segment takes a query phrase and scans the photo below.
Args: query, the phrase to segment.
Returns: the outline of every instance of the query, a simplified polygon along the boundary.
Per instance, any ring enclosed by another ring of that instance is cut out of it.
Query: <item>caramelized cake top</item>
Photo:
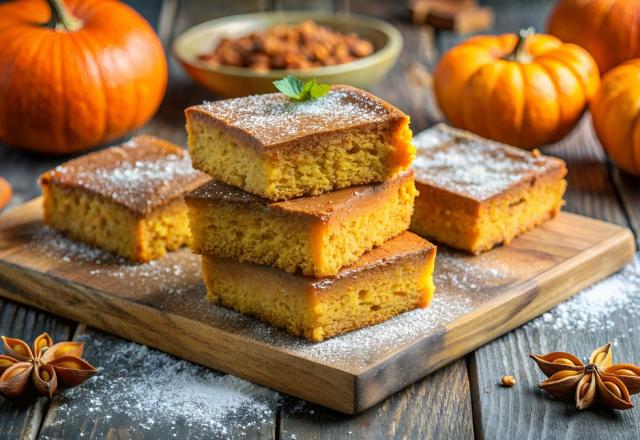
[[[292,102],[288,97],[281,93],[264,94],[204,103],[187,109],[186,114],[196,114],[220,128],[230,131],[256,146],[262,148],[282,147],[292,142],[316,136],[334,134],[347,129],[369,126],[385,126],[404,121],[408,122],[408,117],[398,109],[379,98],[362,90],[349,86],[337,85],[326,95],[315,100],[299,102]]]
[[[416,158],[412,165],[417,183],[433,186],[478,201],[483,201],[496,196],[520,184],[542,176],[550,175],[562,177],[566,174],[566,166],[562,160],[553,157],[541,155],[538,151],[531,152],[482,138],[462,130],[455,129],[443,124],[439,124],[414,136],[413,142],[416,147]]]
[[[64,187],[84,190],[124,206],[138,214],[147,214],[156,208],[181,196],[187,191],[206,181],[208,176],[192,168],[190,159],[185,150],[171,143],[152,136],[137,136],[121,145],[90,153],[64,163],[45,173],[40,177],[42,184],[54,184]]]
[[[325,221],[339,214],[346,214],[364,204],[380,202],[385,192],[396,192],[400,186],[413,181],[413,175],[412,171],[406,171],[391,179],[380,183],[374,183],[346,188],[316,196],[302,197],[284,201],[274,202],[246,192],[242,190],[212,179],[184,196],[187,201],[208,201],[228,203],[243,207],[250,207],[254,209],[266,209],[270,211],[316,218]]]

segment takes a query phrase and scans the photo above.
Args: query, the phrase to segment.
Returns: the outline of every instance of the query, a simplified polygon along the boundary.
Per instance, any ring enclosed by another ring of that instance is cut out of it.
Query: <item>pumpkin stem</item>
[[[46,0],[51,12],[51,19],[44,25],[57,30],[63,30],[69,32],[78,31],[82,26],[84,22],[71,14],[62,0]]]
[[[530,28],[520,30],[518,34],[518,40],[513,51],[509,55],[505,57],[506,60],[518,62],[527,62],[531,61],[531,57],[525,49],[526,45],[526,41],[529,36],[535,34],[535,29],[532,27],[528,27]]]

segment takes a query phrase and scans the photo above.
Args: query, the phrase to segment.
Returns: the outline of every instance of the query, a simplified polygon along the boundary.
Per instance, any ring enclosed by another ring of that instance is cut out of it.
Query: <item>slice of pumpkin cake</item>
[[[132,261],[142,262],[155,259],[190,242],[186,205],[183,194],[208,180],[206,175],[193,169],[186,151],[176,145],[151,136],[138,136],[119,146],[88,154],[69,161],[43,174],[40,179],[44,197],[44,222],[53,228],[75,239],[117,254]]]
[[[227,184],[240,188],[249,193],[273,200],[284,200],[306,195],[316,195],[342,188],[387,180],[408,168],[414,156],[408,116],[384,101],[366,92],[350,86],[333,86],[327,95],[314,100],[294,102],[282,93],[265,94],[218,101],[191,107],[185,110],[189,149],[194,167]]]
[[[563,196],[566,188],[566,166],[562,160],[541,154],[537,151],[530,152],[485,139],[464,131],[440,124],[419,134],[413,139],[418,151],[413,167],[419,196],[416,198],[411,230],[423,236],[475,254],[488,250],[499,244],[507,244],[520,234],[555,216],[564,204]]]
[[[385,182],[356,186],[316,196],[303,197],[285,201],[273,202],[214,180],[209,181],[185,196],[189,211],[190,225],[193,236],[192,247],[196,253],[213,255],[278,267],[288,272],[300,271],[304,274],[319,277],[335,275],[343,267],[354,262],[366,252],[408,229],[413,211],[413,204],[416,193],[412,173],[408,171]]]
[[[240,262],[234,259],[207,255],[203,255],[203,273],[209,299],[242,313],[252,315],[270,324],[284,329],[294,335],[318,341],[353,330],[378,323],[404,312],[420,307],[428,307],[434,294],[433,274],[436,246],[410,232],[405,232],[364,255],[353,264],[342,269],[333,277],[314,278],[298,274],[291,274],[276,268],[252,263]]]

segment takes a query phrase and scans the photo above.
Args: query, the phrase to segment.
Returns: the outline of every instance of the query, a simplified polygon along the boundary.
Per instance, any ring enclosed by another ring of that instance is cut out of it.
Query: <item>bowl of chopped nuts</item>
[[[403,41],[400,32],[391,24],[375,18],[352,15],[315,12],[274,11],[232,16],[208,21],[191,28],[174,40],[173,49],[175,56],[194,80],[220,96],[230,97],[275,91],[273,81],[288,75],[294,75],[303,80],[315,79],[319,82],[334,84],[347,84],[362,88],[369,88],[382,78],[395,63],[402,49]]]

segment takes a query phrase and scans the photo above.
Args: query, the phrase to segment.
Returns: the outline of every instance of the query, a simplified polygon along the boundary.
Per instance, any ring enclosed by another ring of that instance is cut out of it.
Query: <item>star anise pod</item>
[[[548,379],[540,383],[539,387],[556,397],[566,400],[575,400],[577,408],[581,410],[591,407],[597,402],[614,409],[629,409],[633,407],[630,395],[640,393],[640,367],[632,364],[618,364],[612,365],[612,344],[608,343],[594,351],[589,358],[589,362],[586,366],[574,355],[564,352],[554,352],[544,355],[530,355],[536,362]]]
[[[34,340],[32,347],[20,339],[10,338],[2,336],[5,354],[0,356],[0,395],[10,399],[18,399],[26,397],[34,389],[38,394],[52,397],[59,387],[72,387],[78,385],[86,380],[97,371],[94,367],[81,358],[84,347],[84,343],[75,341],[60,342],[54,345],[51,337],[47,333],[43,333]]]

